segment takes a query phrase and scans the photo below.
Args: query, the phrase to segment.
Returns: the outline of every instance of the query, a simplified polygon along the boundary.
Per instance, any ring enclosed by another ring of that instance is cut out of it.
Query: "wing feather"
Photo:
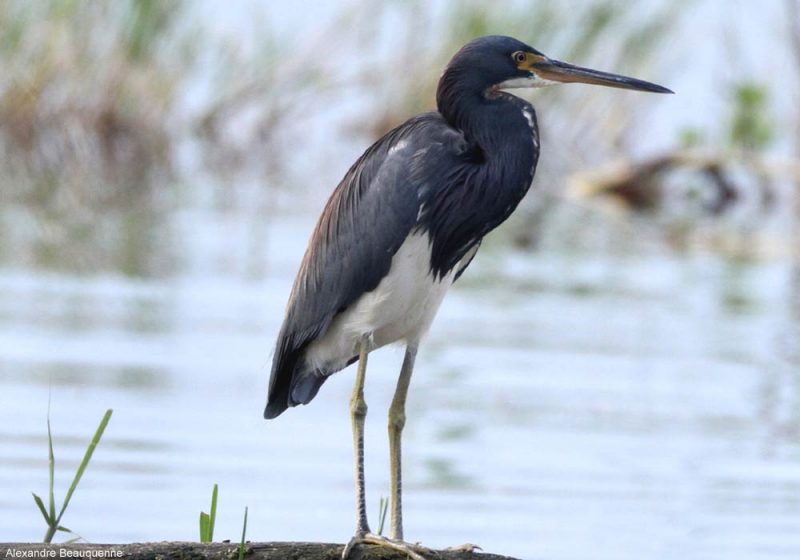
[[[390,269],[392,258],[416,224],[420,208],[420,196],[411,179],[414,155],[420,147],[420,139],[430,142],[431,134],[416,134],[423,129],[436,128],[440,133],[449,130],[437,114],[426,114],[411,120],[390,132],[366,151],[349,170],[330,198],[314,230],[289,299],[285,319],[278,337],[272,367],[265,418],[273,418],[289,407],[300,403],[293,400],[293,386],[302,376],[304,350],[311,342],[324,335],[334,318],[365,293],[374,290]],[[305,402],[312,399],[325,377],[319,376],[318,384],[304,390]]]

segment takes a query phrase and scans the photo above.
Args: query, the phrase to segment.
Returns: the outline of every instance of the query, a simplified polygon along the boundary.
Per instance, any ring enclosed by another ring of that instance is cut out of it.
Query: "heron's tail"
[[[265,419],[271,419],[276,417],[286,410],[287,408],[296,406],[300,404],[306,404],[314,398],[327,377],[313,372],[294,374],[291,385],[276,391],[270,391],[267,404],[264,413]]]
[[[286,335],[284,326],[278,338],[274,355],[268,390],[267,403],[264,413],[265,419],[271,419],[276,417],[286,410],[289,406],[290,387],[291,387],[293,374],[299,360],[301,352]]]
[[[308,369],[302,358],[304,345],[299,348],[295,348],[291,341],[285,338],[289,338],[280,335],[273,362],[273,366],[270,379],[267,403],[264,413],[265,419],[272,419],[284,412],[287,408],[310,402],[315,396],[328,376],[318,371]]]
[[[264,419],[272,419],[278,416],[288,408],[288,402],[286,396],[270,393],[266,407],[264,411]]]

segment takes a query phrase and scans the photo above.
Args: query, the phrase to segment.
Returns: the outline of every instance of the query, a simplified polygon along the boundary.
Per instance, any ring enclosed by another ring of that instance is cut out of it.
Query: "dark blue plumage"
[[[334,372],[322,372],[313,378],[304,376],[302,354],[306,346],[324,333],[335,316],[345,310],[363,294],[374,290],[389,270],[393,256],[416,224],[421,202],[411,179],[413,154],[408,150],[389,152],[400,142],[425,138],[441,118],[432,113],[414,118],[390,132],[369,148],[349,170],[329,200],[314,231],[290,296],[285,320],[278,337],[269,388],[269,401],[264,417],[274,418],[289,406],[307,402],[314,396],[327,375]],[[304,383],[298,395],[291,395],[298,383]],[[452,131],[444,130],[445,135],[456,136]]]
[[[289,406],[309,402],[331,371],[310,371],[302,356],[307,346],[325,333],[334,318],[364,294],[375,289],[389,271],[394,254],[412,231],[428,233],[431,247],[430,270],[435,279],[442,280],[481,239],[511,214],[530,187],[539,153],[534,108],[524,100],[492,88],[515,72],[511,53],[527,46],[510,38],[490,37],[464,48],[454,58],[442,76],[437,93],[438,111],[413,118],[376,141],[352,166],[330,198],[314,232],[293,289],[275,351],[265,418],[275,417]],[[493,69],[492,58],[485,63],[486,75],[470,71],[470,65],[488,48],[505,64]],[[356,360],[355,350],[342,366]]]

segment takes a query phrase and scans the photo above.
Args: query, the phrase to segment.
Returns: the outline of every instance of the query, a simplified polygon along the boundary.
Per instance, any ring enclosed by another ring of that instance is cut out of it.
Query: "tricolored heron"
[[[274,418],[290,407],[310,402],[330,375],[357,361],[358,367],[350,406],[354,440],[357,518],[356,532],[344,552],[345,559],[354,543],[372,543],[392,547],[419,559],[418,548],[403,541],[401,489],[401,435],[405,420],[405,403],[419,342],[429,327],[446,292],[472,261],[484,236],[508,218],[531,187],[540,149],[535,111],[530,103],[505,91],[511,88],[539,87],[560,82],[578,82],[657,93],[672,93],[656,84],[558,62],[514,38],[488,35],[471,41],[455,54],[440,77],[436,97],[438,111],[414,117],[377,140],[351,167],[330,198],[313,233],[292,290],[274,354],[265,418]],[[368,353],[395,341],[405,344],[405,355],[389,412],[391,521],[389,540],[370,533],[365,503],[363,435],[367,407],[363,393]]]

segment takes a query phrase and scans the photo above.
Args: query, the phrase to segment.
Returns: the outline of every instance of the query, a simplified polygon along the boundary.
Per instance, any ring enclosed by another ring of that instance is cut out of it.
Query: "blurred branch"
[[[796,72],[795,81],[795,87],[800,89],[800,0],[786,0],[788,16],[791,50],[795,57]],[[795,147],[798,156],[800,156],[800,114],[795,114],[796,120],[795,124],[796,128]],[[800,201],[798,203],[798,220],[800,220]]]
[[[782,180],[800,181],[800,160],[783,158],[758,154],[745,159],[734,153],[718,153],[689,149],[680,149],[638,162],[627,161],[617,162],[571,175],[568,180],[570,194],[581,198],[604,194],[618,197],[634,210],[654,210],[663,196],[662,188],[665,182],[665,176],[673,172],[686,170],[706,175],[719,191],[721,197],[728,202],[734,199],[739,191],[735,186],[733,167],[743,165],[756,176],[775,182]],[[713,207],[712,212],[719,213],[723,207]]]
[[[792,310],[795,318],[800,318],[800,178],[795,178],[794,188],[793,243],[793,266],[791,286],[792,294]],[[791,48],[795,58],[795,88],[800,90],[800,0],[786,0]],[[795,155],[800,159],[800,110],[795,106]]]
[[[786,0],[788,15],[789,13],[789,27],[791,40],[793,44],[793,48],[792,50],[796,58],[797,65],[800,67],[800,0]]]

